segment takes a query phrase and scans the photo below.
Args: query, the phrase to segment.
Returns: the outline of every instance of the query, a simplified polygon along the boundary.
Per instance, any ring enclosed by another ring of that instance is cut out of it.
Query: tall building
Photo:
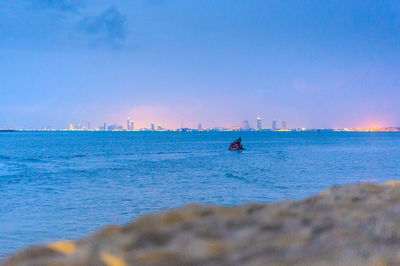
[[[198,125],[198,130],[202,130],[202,124],[200,122]]]
[[[115,125],[108,125],[107,127],[107,131],[114,131],[116,129]]]
[[[282,121],[282,129],[287,129],[287,126],[286,121]]]
[[[154,123],[151,123],[151,130],[154,131],[155,131],[155,127]]]
[[[107,127],[106,123],[104,123],[103,128],[104,131],[107,131]]]
[[[87,129],[90,130],[91,129],[90,122],[87,122]]]
[[[107,131],[123,130],[123,126],[122,125],[118,125],[115,123],[111,125],[108,125],[107,127]]]
[[[244,130],[250,130],[250,126],[248,120],[243,120],[245,121],[242,121],[241,129]]]
[[[277,130],[277,122],[278,121],[274,120],[272,122],[272,130]]]
[[[257,117],[257,130],[261,130],[262,129],[262,125],[261,118],[259,117]]]
[[[128,117],[126,129],[129,131],[134,130],[134,124],[133,120]]]

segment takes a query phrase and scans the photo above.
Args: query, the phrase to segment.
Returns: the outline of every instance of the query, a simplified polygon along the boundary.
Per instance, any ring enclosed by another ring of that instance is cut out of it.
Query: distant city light
[[[252,128],[248,120],[243,120],[240,126],[234,125],[228,128],[224,127],[203,128],[202,123],[198,123],[197,128],[183,128],[183,121],[181,121],[181,128],[172,129],[161,126],[154,123],[150,123],[150,128],[135,128],[134,120],[129,117],[127,118],[125,127],[114,122],[109,124],[104,123],[97,128],[92,128],[90,122],[86,123],[86,127],[81,123],[76,123],[78,124],[71,123],[67,129],[56,129],[49,126],[40,129],[12,128],[0,128],[0,131],[185,131],[183,132],[192,131],[274,131],[279,132],[302,131],[326,131],[349,132],[400,132],[400,127],[380,127],[376,126],[364,128],[315,128],[311,129],[303,127],[301,128],[287,128],[287,123],[285,120],[281,121],[281,128],[277,128],[278,120],[272,120],[272,125],[271,129],[262,129],[262,119],[258,116],[256,119],[256,127]]]

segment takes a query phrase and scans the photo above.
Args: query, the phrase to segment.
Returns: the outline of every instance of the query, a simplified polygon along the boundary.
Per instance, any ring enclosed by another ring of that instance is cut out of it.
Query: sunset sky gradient
[[[128,116],[135,120],[137,127],[149,127],[151,122],[167,127],[180,127],[182,119],[185,127],[196,127],[199,122],[205,127],[240,125],[241,120],[248,120],[254,128],[257,115],[262,117],[264,127],[270,127],[271,119],[286,120],[289,127],[306,127],[310,128],[339,127],[400,126],[400,0],[311,1],[251,0],[146,0],[124,1],[54,0],[22,1],[4,0],[0,2],[0,128],[20,127],[31,128],[52,127],[67,128],[70,123],[90,123],[93,127],[113,122],[124,124]]]

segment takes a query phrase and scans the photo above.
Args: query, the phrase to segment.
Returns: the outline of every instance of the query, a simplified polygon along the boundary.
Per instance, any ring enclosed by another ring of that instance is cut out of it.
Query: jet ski
[[[239,138],[236,140],[230,145],[229,150],[234,151],[240,150],[244,150],[244,149],[241,142],[241,138]]]

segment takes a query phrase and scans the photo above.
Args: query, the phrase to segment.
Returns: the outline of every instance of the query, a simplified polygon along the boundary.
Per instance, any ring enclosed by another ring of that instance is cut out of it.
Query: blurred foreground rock
[[[392,181],[381,185],[359,184],[333,188],[313,197],[301,201],[272,204],[249,204],[233,208],[193,205],[170,211],[142,217],[135,222],[121,227],[111,226],[89,237],[73,242],[57,242],[44,246],[30,247],[5,259],[0,265],[107,265],[112,266],[135,265],[359,265],[400,265],[400,181]]]

